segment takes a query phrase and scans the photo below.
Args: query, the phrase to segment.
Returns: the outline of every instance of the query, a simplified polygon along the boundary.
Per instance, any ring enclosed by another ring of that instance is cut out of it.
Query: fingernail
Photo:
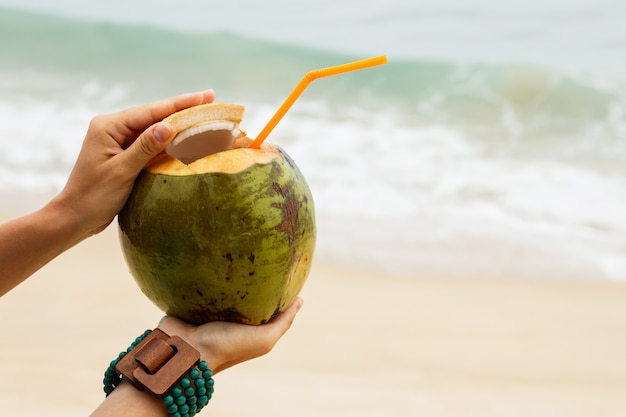
[[[215,97],[215,93],[213,89],[208,89],[203,92],[203,99],[206,100],[208,95],[210,98],[209,102],[210,101],[212,101]]]
[[[159,142],[163,143],[167,141],[170,137],[173,131],[173,127],[167,123],[159,123],[154,127],[153,131],[153,135],[155,139]]]

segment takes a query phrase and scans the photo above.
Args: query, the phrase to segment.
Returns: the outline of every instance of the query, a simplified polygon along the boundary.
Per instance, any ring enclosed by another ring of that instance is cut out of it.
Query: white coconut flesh
[[[156,174],[178,176],[186,176],[217,172],[235,174],[257,164],[266,164],[277,158],[282,159],[279,148],[275,145],[266,142],[258,149],[253,149],[249,147],[253,140],[245,135],[245,131],[239,129],[238,123],[230,121],[215,121],[196,126],[180,131],[163,153],[154,158],[145,168],[149,173]]]
[[[239,129],[237,123],[230,121],[214,121],[214,122],[198,125],[181,131],[166,148],[165,152],[170,155],[176,158],[185,164],[190,164],[197,160],[213,154],[225,151],[231,149],[236,139],[243,137],[244,133]]]

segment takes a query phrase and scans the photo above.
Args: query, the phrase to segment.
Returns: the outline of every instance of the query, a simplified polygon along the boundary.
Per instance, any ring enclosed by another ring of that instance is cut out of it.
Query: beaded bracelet
[[[108,396],[121,382],[124,376],[139,389],[147,389],[155,395],[161,397],[162,401],[171,417],[193,417],[207,405],[214,391],[214,381],[212,377],[212,372],[205,361],[194,361],[189,370],[185,372],[172,383],[161,386],[156,386],[146,383],[136,374],[130,375],[128,365],[120,366],[120,362],[125,358],[125,362],[131,363],[129,353],[137,348],[142,351],[136,355],[140,355],[144,351],[147,343],[146,338],[150,335],[154,336],[150,342],[155,339],[163,341],[168,336],[157,328],[155,331],[147,330],[132,343],[127,350],[120,353],[117,358],[112,361],[105,372],[103,381],[105,394]],[[149,362],[147,371],[155,373],[164,368],[166,363],[181,350],[180,339],[176,338],[174,343],[179,342],[172,346],[174,354],[163,357],[162,350],[155,353],[155,349],[149,352],[149,358],[152,362],[134,358],[135,361],[142,365]],[[150,365],[154,363],[156,356],[157,370],[153,369]],[[146,371],[133,363],[132,367],[139,368],[140,373]],[[168,342],[174,339],[169,337]]]

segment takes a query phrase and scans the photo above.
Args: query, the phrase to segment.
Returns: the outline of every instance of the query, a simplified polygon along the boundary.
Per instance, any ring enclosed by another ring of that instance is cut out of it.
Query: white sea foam
[[[0,190],[5,192],[24,191],[51,193],[58,192],[63,186],[80,149],[82,141],[90,121],[95,114],[112,111],[116,105],[120,106],[125,96],[124,86],[114,86],[104,91],[98,82],[93,80],[80,84],[72,83],[70,77],[60,77],[53,74],[30,73],[28,71],[21,73],[3,73],[1,78],[5,80],[4,95],[0,102],[0,130],[2,137],[0,144]]]

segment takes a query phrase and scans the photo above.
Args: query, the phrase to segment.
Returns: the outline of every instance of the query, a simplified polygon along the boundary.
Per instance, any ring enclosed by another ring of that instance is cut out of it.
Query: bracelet
[[[153,331],[147,330],[132,343],[127,350],[122,352],[109,365],[104,375],[104,390],[107,397],[120,383],[123,378],[127,379],[132,385],[141,390],[147,390],[161,399],[171,417],[193,417],[207,405],[214,391],[214,383],[212,372],[205,361],[199,361],[199,352],[176,335],[171,337],[159,329]]]

